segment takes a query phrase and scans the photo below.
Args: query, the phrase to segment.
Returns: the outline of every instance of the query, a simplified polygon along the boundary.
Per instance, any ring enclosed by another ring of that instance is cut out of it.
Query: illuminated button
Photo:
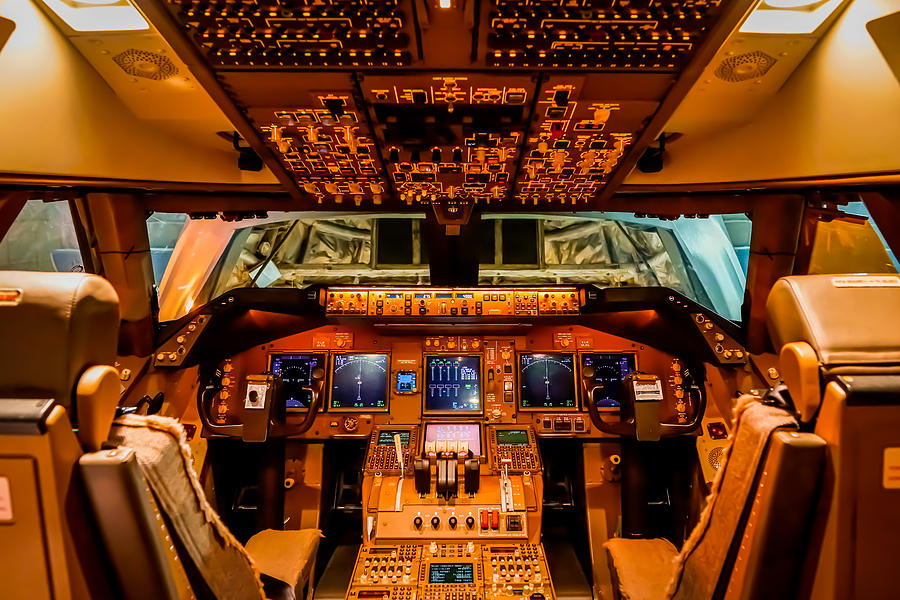
[[[500,513],[499,509],[495,509],[491,511],[491,528],[495,530],[499,529],[500,525]]]
[[[677,362],[673,362],[672,365],[672,370],[676,372],[682,371],[681,370],[681,364]]]
[[[680,385],[683,383],[683,379],[681,376],[677,375],[673,378],[673,383],[676,385]]]
[[[675,396],[680,399],[684,397],[684,390],[680,388],[677,388],[675,391]]]
[[[176,338],[176,342],[179,344],[184,344],[186,340],[186,337],[183,335],[181,335]]]
[[[229,392],[226,390],[222,390],[219,394],[220,399],[225,400],[227,400],[230,396]]]
[[[223,368],[224,373],[228,373],[232,371],[233,369],[233,365],[230,363],[226,363]]]
[[[704,325],[704,328],[707,330],[711,330],[714,326],[714,325],[711,321],[707,321]]]
[[[490,510],[481,510],[481,529],[484,530],[488,529],[490,525]]]
[[[224,377],[221,381],[221,383],[222,385],[227,387],[228,386],[232,383],[230,378],[228,377]]]
[[[721,333],[717,333],[714,335],[714,339],[718,342],[720,342],[724,341],[725,338],[723,334]]]

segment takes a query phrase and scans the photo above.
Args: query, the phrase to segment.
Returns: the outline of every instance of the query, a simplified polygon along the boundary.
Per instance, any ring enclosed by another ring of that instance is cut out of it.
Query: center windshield
[[[731,319],[738,320],[744,289],[750,222],[743,214],[669,220],[636,217],[626,213],[583,213],[578,216],[538,215],[483,215],[478,227],[479,283],[486,285],[547,285],[589,283],[604,287],[668,287]],[[428,247],[423,239],[424,215],[374,215],[271,212],[267,218],[230,222],[215,220],[187,220],[178,236],[160,284],[160,320],[173,320],[215,297],[235,288],[301,288],[312,284],[429,285]]]

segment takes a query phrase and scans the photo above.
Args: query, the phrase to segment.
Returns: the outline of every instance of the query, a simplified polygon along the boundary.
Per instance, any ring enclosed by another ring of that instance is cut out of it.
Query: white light
[[[149,29],[149,25],[139,11],[126,0],[42,0],[56,15],[75,31],[82,32],[115,31],[129,31]]]
[[[439,8],[446,9],[451,8],[451,6],[452,0],[439,0]]]
[[[782,34],[806,34],[813,33],[842,4],[843,0],[762,0],[741,26],[739,30],[743,33]]]

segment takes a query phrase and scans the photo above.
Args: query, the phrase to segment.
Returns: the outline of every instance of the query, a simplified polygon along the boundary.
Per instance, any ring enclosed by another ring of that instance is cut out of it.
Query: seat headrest
[[[821,364],[825,366],[844,365],[873,365],[900,364],[900,276],[888,274],[884,275],[812,275],[784,277],[777,281],[768,296],[767,305],[769,332],[776,351],[791,342],[806,342],[814,349]]]
[[[108,280],[94,275],[75,273],[45,273],[10,271],[0,271],[0,329],[3,341],[0,345],[0,398],[53,398],[68,409],[72,404],[75,385],[83,372],[93,365],[113,365],[116,358],[119,323],[118,296]]]

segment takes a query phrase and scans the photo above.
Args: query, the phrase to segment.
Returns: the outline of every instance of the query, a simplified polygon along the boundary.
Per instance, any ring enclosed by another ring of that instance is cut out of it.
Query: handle
[[[312,399],[303,421],[297,425],[285,425],[272,434],[279,437],[284,437],[303,434],[311,428],[320,409],[321,399],[322,395],[315,389],[310,386],[303,386],[302,390],[310,393]]]
[[[706,395],[701,387],[697,388],[691,385],[690,389],[697,389],[699,398],[696,403],[692,402],[694,409],[692,418],[690,422],[682,424],[660,423],[660,435],[664,437],[669,437],[686,434],[692,432],[699,426],[705,411],[707,402]]]
[[[209,418],[209,411],[211,410],[212,396],[221,389],[218,385],[201,385],[198,387],[197,402],[197,407],[201,422],[204,428],[212,433],[225,436],[242,438],[243,432],[243,424],[221,425],[212,423]]]
[[[603,420],[597,407],[594,398],[594,392],[602,389],[603,385],[590,388],[587,397],[587,404],[590,417],[595,426],[600,430],[606,433],[621,436],[635,436],[635,424],[633,418],[625,421],[609,422]]]

